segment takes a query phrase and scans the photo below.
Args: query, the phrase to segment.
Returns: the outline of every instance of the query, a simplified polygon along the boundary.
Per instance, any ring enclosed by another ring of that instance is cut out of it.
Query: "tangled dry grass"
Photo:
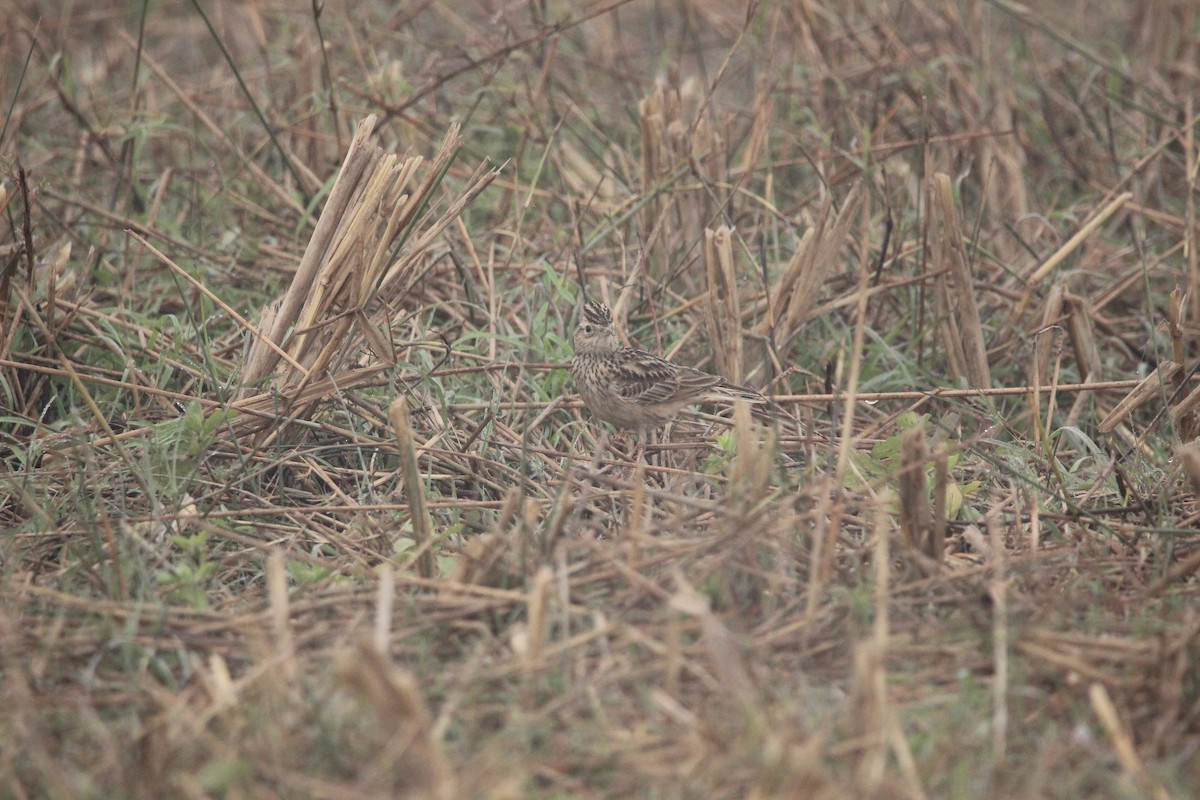
[[[746,797],[1190,797],[1200,785],[1200,456],[1195,367],[1200,278],[1195,239],[1198,12],[1185,0],[1029,6],[993,1],[497,4],[72,4],[26,0],[2,21],[0,164],[0,575],[0,794],[7,797]],[[580,408],[565,371],[571,325],[584,292],[608,303],[640,346],[758,387],[774,401],[766,418],[697,413],[671,427],[646,462]]]

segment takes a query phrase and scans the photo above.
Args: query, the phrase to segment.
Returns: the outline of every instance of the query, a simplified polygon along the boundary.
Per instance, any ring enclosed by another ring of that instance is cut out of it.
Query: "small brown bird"
[[[610,310],[599,302],[587,301],[574,335],[574,353],[571,366],[577,388],[585,404],[592,414],[621,428],[645,430],[657,427],[670,420],[685,406],[698,403],[727,403],[739,399],[755,403],[765,403],[766,399],[756,391],[727,383],[719,377],[657,357],[645,351],[619,344]]]

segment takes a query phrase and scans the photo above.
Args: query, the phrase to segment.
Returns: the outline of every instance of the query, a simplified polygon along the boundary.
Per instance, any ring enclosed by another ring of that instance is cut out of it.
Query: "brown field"
[[[0,17],[0,791],[2,798],[1156,798],[1200,797],[1200,360],[1200,264],[1196,254],[1200,102],[1200,7],[1183,0],[1104,2],[722,0],[241,2],[15,0]],[[619,433],[581,407],[567,364],[584,294],[609,304],[630,342],[770,395],[762,414],[700,406],[651,438]]]

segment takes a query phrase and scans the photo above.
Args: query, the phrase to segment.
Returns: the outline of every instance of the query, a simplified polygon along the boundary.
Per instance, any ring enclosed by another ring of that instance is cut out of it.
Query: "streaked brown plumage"
[[[585,304],[580,322],[574,334],[574,354],[571,364],[576,386],[585,404],[592,414],[621,428],[638,429],[654,428],[670,420],[685,406],[698,403],[727,403],[738,398],[755,403],[767,402],[762,395],[750,389],[730,384],[718,377],[689,367],[678,365],[642,350],[619,345],[610,309],[599,303],[590,301]]]

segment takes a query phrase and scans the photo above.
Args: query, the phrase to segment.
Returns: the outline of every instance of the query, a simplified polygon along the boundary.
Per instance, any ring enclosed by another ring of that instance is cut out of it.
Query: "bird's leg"
[[[646,452],[647,438],[649,431],[644,427],[639,427],[636,431],[637,444],[634,451],[634,460],[635,464],[646,465]]]
[[[612,440],[612,454],[614,458],[623,459],[631,459],[636,452],[633,448],[638,444],[637,435],[638,431],[632,431],[619,429]],[[620,443],[619,450],[617,446],[618,441]]]
[[[661,428],[656,426],[650,429],[651,442],[655,447],[654,461],[656,466],[665,466],[668,458],[666,454],[670,451],[660,446],[665,442],[670,440],[666,432],[669,428],[671,423],[668,423],[667,427]]]

